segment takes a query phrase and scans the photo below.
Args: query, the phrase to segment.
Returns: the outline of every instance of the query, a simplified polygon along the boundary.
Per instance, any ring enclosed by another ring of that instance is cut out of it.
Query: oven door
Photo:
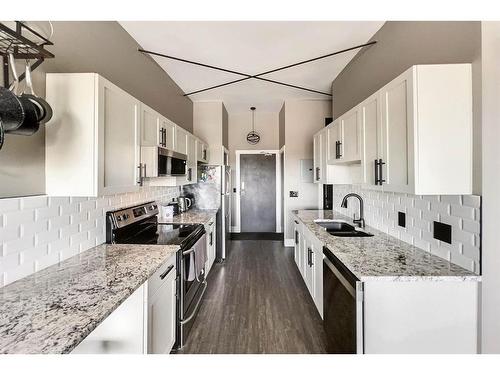
[[[177,316],[176,349],[180,349],[184,345],[194,322],[208,284],[205,278],[206,276],[204,265],[200,275],[192,280],[188,280],[189,267],[196,267],[189,263],[192,261],[191,254],[198,245],[206,254],[206,234],[203,234],[191,248],[179,251],[177,257],[177,266],[178,276],[177,281],[178,285]]]
[[[158,176],[182,176],[186,174],[186,155],[178,153],[162,148],[158,147]]]

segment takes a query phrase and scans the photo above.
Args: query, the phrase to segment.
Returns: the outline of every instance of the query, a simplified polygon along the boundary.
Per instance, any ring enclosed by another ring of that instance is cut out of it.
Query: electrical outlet
[[[403,212],[398,212],[398,225],[401,227],[406,227],[406,214]]]
[[[438,240],[451,244],[452,242],[452,228],[450,225],[435,221],[434,220],[433,231],[433,237]]]
[[[299,196],[299,192],[297,191],[290,191],[289,194],[290,197],[297,197]]]

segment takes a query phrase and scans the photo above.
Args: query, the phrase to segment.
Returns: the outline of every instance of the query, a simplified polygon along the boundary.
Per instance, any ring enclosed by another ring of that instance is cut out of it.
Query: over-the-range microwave
[[[183,154],[166,149],[165,148],[157,147],[158,151],[158,176],[181,176],[186,175],[186,164],[187,156]]]

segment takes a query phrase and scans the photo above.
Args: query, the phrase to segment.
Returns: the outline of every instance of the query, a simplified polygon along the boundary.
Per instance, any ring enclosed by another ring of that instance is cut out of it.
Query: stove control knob
[[[130,216],[129,214],[124,214],[123,216],[123,220],[127,220]]]
[[[121,216],[117,216],[116,218],[118,222],[122,220],[122,217]]]

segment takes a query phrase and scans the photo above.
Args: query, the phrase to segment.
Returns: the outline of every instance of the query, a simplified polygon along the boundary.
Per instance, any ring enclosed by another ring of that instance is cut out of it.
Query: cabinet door
[[[161,127],[163,130],[164,134],[163,147],[164,147],[170,150],[175,150],[174,146],[175,144],[175,126],[172,122],[165,118],[161,118]]]
[[[349,162],[361,160],[360,143],[360,130],[359,107],[357,107],[352,110],[342,117],[341,123],[341,127],[343,131],[343,140],[341,140],[340,147],[341,157],[343,161],[347,161]]]
[[[313,161],[314,173],[314,182],[323,184],[327,182],[326,168],[327,164],[327,142],[328,144],[327,135],[327,130],[325,129],[315,135],[313,141],[313,149],[314,157]]]
[[[144,284],[143,284],[87,336],[76,348],[72,350],[71,354],[145,354],[145,302],[145,295],[147,291]]]
[[[411,192],[411,185],[413,180],[410,176],[410,166],[412,163],[412,157],[410,153],[410,147],[412,136],[413,126],[411,109],[412,69],[407,74],[403,74],[381,90],[382,126],[382,138],[381,157],[383,164],[381,168],[384,190],[402,192]]]
[[[186,179],[188,184],[197,183],[197,169],[196,146],[196,139],[191,134],[187,134],[187,174]]]
[[[175,151],[181,153],[185,155],[187,155],[187,132],[183,129],[178,126],[176,126],[176,131],[175,129],[176,134]]]
[[[305,268],[305,281],[310,294],[314,301],[315,298],[315,267],[314,269],[315,261],[314,256],[315,256],[313,244],[309,235],[305,235],[306,239],[305,244],[305,255],[306,259]]]
[[[316,183],[320,183],[321,163],[321,133],[319,133],[314,136],[313,141],[313,156],[314,178],[314,182]]]
[[[176,302],[175,298],[176,288],[176,273],[174,268],[164,280],[162,284],[151,298],[148,304],[148,353],[157,354],[169,354],[175,342],[175,312]]]
[[[99,195],[105,195],[138,191],[138,168],[140,157],[139,134],[139,102],[134,98],[116,86],[99,76],[98,96],[99,152]]]
[[[299,253],[300,243],[300,235],[299,230],[300,226],[299,221],[295,219],[294,222],[294,259],[297,266],[300,270],[300,257]]]
[[[342,154],[343,132],[343,123],[341,117],[340,119],[335,120],[333,124],[328,127],[327,135],[328,137],[328,148],[327,155],[328,163],[333,164],[342,160]]]
[[[362,142],[362,164],[363,172],[362,181],[363,183],[372,187],[381,185],[376,185],[376,178],[379,172],[374,169],[377,167],[375,161],[382,157],[380,148],[381,142],[381,128],[380,97],[378,93],[365,100],[360,106],[361,124],[363,137]]]
[[[147,106],[141,103],[140,108],[141,134],[141,146],[162,146],[162,139],[163,141],[162,131],[160,125],[160,117],[158,113]]]
[[[207,154],[207,145],[202,141],[198,139],[196,141],[196,157],[198,161],[207,162],[208,155]]]

